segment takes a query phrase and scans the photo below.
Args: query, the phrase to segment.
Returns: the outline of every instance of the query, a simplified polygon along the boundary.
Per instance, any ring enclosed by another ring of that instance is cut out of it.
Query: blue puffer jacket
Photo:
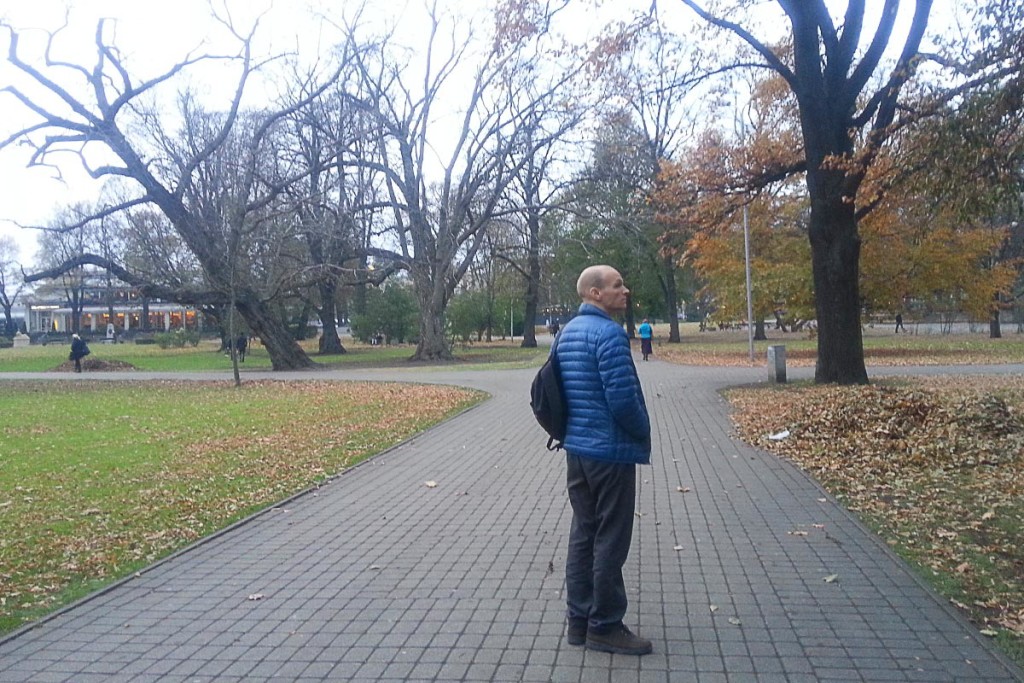
[[[568,405],[568,419],[565,449],[572,454],[604,461],[639,464],[648,464],[650,460],[650,422],[625,331],[602,310],[594,305],[583,303],[576,317],[566,324],[558,338],[557,351],[564,391]]]

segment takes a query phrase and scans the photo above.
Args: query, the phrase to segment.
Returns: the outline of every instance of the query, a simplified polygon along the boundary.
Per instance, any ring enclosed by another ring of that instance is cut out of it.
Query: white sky
[[[0,14],[19,29],[60,27],[67,10],[68,26],[60,42],[59,57],[91,67],[94,56],[94,34],[99,17],[116,18],[114,43],[128,56],[134,75],[151,76],[161,73],[191,50],[212,51],[224,44],[225,31],[212,20],[209,0],[0,0]],[[96,200],[100,185],[88,177],[74,158],[60,168],[67,182],[55,181],[47,168],[25,169],[29,154],[27,148],[14,146],[0,152],[0,234],[14,235],[21,246],[23,261],[33,261],[36,231],[19,229],[16,224],[37,225],[46,223],[59,207],[81,200]],[[255,16],[262,14],[256,49],[266,53],[298,50],[306,59],[314,59],[319,51],[329,49],[336,34],[313,19],[310,6],[353,9],[357,3],[347,0],[214,0],[215,7],[228,9],[238,26],[249,26]],[[590,25],[582,32],[593,33],[599,24],[611,18],[627,20],[634,9],[642,11],[650,7],[650,0],[608,0],[598,13],[587,0],[574,0],[572,24],[576,27]],[[375,8],[366,15],[397,21],[410,38],[405,42],[414,42],[423,24],[423,0],[367,0]],[[232,91],[236,72],[223,66],[201,72],[207,95],[214,101]],[[17,129],[19,107],[10,96],[0,96],[0,140]],[[464,17],[472,13],[478,16],[493,3],[483,0],[439,0],[440,7]],[[680,17],[679,22],[694,19],[678,0],[658,0],[663,19]],[[5,60],[0,61],[0,88],[17,80],[18,76]],[[29,54],[30,40],[41,40],[42,32],[23,34],[25,54]],[[937,0],[935,13],[944,13],[951,0]],[[6,56],[7,36],[1,33],[0,48]],[[881,0],[869,0],[868,4],[881,6]]]

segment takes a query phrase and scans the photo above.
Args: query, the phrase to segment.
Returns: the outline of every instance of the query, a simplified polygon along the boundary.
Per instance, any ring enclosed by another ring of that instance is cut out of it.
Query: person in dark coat
[[[239,362],[244,362],[248,344],[248,337],[244,334],[240,334],[236,339],[235,348]]]
[[[650,463],[651,433],[649,416],[625,331],[611,316],[623,313],[627,309],[629,292],[617,270],[607,265],[587,267],[580,276],[576,287],[583,302],[577,315],[563,327],[556,350],[568,412],[565,443],[568,495],[573,512],[566,563],[567,642],[594,650],[640,656],[652,652],[652,642],[634,634],[622,623],[627,609],[627,598],[622,571],[631,544],[636,492],[636,465]]]
[[[90,354],[90,351],[85,341],[77,334],[72,334],[71,348],[69,356],[69,360],[74,361],[75,367],[75,372],[82,373],[81,359]]]

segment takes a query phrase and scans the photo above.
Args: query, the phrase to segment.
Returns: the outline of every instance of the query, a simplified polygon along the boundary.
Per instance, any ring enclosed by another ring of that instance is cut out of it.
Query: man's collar
[[[598,306],[590,303],[585,302],[580,305],[579,314],[597,315],[612,319],[608,313]]]

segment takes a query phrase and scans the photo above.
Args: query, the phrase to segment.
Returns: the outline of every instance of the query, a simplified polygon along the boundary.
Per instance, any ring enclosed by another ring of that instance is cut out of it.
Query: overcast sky
[[[68,19],[57,43],[61,59],[91,67],[95,56],[94,35],[99,18],[115,19],[113,41],[126,56],[134,76],[151,76],[164,72],[190,50],[216,53],[218,46],[238,45],[229,41],[226,32],[212,19],[209,0],[177,0],[168,3],[155,0],[0,0],[0,14],[17,29],[57,29]],[[59,207],[78,201],[97,199],[100,183],[90,179],[73,157],[60,167],[64,182],[54,179],[52,170],[40,168],[25,170],[31,150],[24,146],[12,146],[0,153],[0,234],[15,235],[22,247],[22,258],[29,261],[34,255],[36,231],[19,229],[17,225],[44,225]],[[337,42],[338,32],[317,18],[323,7],[331,8],[331,18],[339,23],[338,11],[353,11],[359,4],[350,0],[214,0],[220,14],[227,10],[237,26],[248,28],[259,17],[255,54],[299,52],[310,62]],[[363,13],[363,23],[399,26],[396,33],[405,45],[413,46],[424,37],[425,0],[366,0],[372,9]],[[233,91],[239,71],[222,66],[192,71],[191,79],[198,79],[215,109]],[[484,21],[489,3],[478,0],[440,0],[442,12],[457,13],[460,19]],[[13,97],[0,95],[0,140],[7,137],[26,121]],[[31,48],[45,38],[44,32],[28,30],[22,34],[21,52],[26,55],[41,53]],[[0,87],[17,82],[21,76],[4,61],[0,63]],[[617,0],[622,17],[628,16],[628,6],[643,4],[643,0]],[[7,34],[0,34],[0,51],[7,52]],[[246,89],[258,94],[260,86],[255,83]]]
[[[28,0],[2,0],[0,13],[17,28],[59,28],[67,10],[68,25],[61,37],[61,58],[92,66],[96,22],[101,16],[116,19],[114,42],[130,59],[134,75],[151,76],[162,72],[193,48],[212,50],[225,43],[223,30],[211,19],[208,0]],[[29,149],[15,146],[0,152],[0,234],[15,235],[22,247],[22,259],[29,262],[34,255],[35,231],[19,230],[14,224],[37,225],[45,223],[59,207],[76,201],[97,199],[99,185],[88,178],[72,158],[61,169],[65,182],[54,180],[48,169],[25,169]],[[311,17],[320,6],[352,9],[356,2],[340,0],[215,0],[217,8],[227,7],[238,26],[249,26],[255,16],[262,15],[256,49],[265,53],[300,50],[308,60],[334,43],[337,34]],[[650,0],[616,0],[604,2],[599,13],[585,0],[574,0],[572,24],[592,33],[610,18],[627,19],[632,11],[650,8]],[[423,0],[367,0],[376,8],[367,15],[379,21],[399,22],[407,43],[413,43],[423,22]],[[237,72],[221,67],[198,73],[212,99],[232,89]],[[466,17],[482,15],[491,3],[484,0],[439,0],[440,7]],[[11,97],[0,95],[0,140],[18,128],[18,107]],[[675,17],[676,24],[694,19],[678,0],[660,0],[659,6],[664,18]],[[4,60],[0,65],[0,88],[16,80],[17,76]],[[43,37],[41,32],[28,32],[23,39],[26,44]],[[937,12],[942,13],[952,0],[936,0]],[[7,34],[1,34],[0,49],[6,54]],[[881,6],[882,0],[868,0],[868,4]]]

